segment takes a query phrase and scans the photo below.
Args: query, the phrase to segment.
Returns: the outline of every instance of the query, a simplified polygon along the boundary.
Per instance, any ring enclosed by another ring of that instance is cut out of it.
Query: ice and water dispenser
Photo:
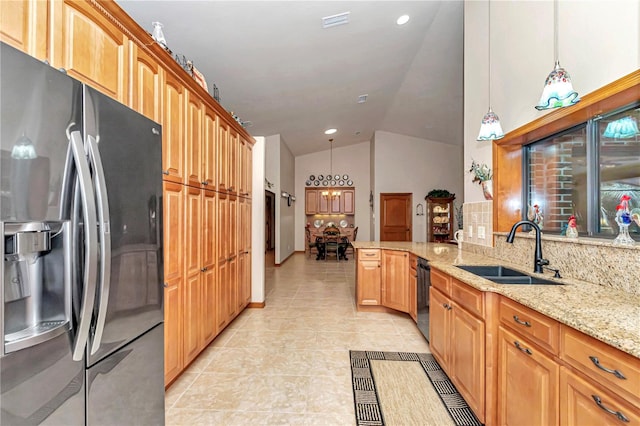
[[[69,251],[69,222],[3,222],[1,229],[4,243],[3,282],[3,341],[2,354],[6,354],[44,342],[69,330],[71,325],[70,286],[70,268],[65,251]]]

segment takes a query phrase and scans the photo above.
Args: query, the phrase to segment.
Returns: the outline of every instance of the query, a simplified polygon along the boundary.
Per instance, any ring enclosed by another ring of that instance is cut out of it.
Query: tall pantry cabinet
[[[114,2],[103,0],[17,0],[0,2],[0,40],[58,68],[65,68],[67,73],[161,124],[163,132],[163,199],[165,350],[165,384],[169,386],[197,356],[250,302],[251,276],[251,179],[253,138],[158,44]]]

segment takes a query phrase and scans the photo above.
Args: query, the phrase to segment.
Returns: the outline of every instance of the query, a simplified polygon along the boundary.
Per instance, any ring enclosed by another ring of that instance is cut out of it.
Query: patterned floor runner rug
[[[350,355],[356,419],[357,425],[367,426],[382,425],[392,426],[399,425],[445,425],[468,426],[482,425],[431,354],[419,353],[364,351],[350,351]]]

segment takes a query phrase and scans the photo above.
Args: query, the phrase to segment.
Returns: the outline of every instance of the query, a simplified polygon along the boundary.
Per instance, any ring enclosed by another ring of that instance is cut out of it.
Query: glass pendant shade
[[[504,133],[501,126],[499,118],[492,110],[490,106],[488,113],[487,111],[482,120],[479,134],[477,138],[478,141],[495,140],[500,139],[504,137]]]
[[[631,117],[624,117],[609,123],[604,131],[603,136],[609,138],[622,139],[631,138],[640,135],[640,131],[636,122],[635,118]]]
[[[29,159],[33,159],[37,158],[37,154],[34,146],[31,140],[24,134],[20,136],[12,148],[11,157],[15,159],[24,160]]]
[[[556,61],[555,67],[546,79],[542,95],[538,104],[534,107],[539,110],[543,110],[574,105],[580,100],[578,93],[573,90],[570,74],[565,69],[560,66],[559,61]]]

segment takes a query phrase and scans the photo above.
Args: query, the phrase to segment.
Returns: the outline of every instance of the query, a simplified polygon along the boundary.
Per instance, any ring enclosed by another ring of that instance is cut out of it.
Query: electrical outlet
[[[477,231],[477,238],[480,239],[485,239],[485,227],[483,226],[478,226]]]
[[[468,234],[469,238],[472,238],[473,236],[473,227],[474,226],[470,225],[468,227]]]

